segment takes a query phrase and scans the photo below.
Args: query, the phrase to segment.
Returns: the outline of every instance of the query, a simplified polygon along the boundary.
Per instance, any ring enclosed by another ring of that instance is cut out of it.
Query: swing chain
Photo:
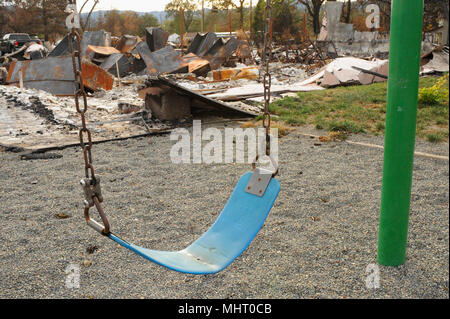
[[[265,130],[265,155],[268,156],[275,170],[272,174],[272,178],[279,174],[278,164],[271,154],[271,146],[272,136],[270,135],[271,121],[270,107],[271,95],[271,85],[270,62],[272,58],[272,7],[271,0],[266,0],[266,5],[264,11],[265,30],[264,39],[264,44],[261,61],[262,61],[262,69],[264,72],[263,80],[264,90],[264,110],[262,118],[263,126]],[[258,161],[260,156],[258,154],[252,164],[253,171],[256,171],[256,164]],[[262,180],[258,177],[258,181]]]
[[[105,235],[110,233],[110,228],[109,223],[103,210],[100,203],[104,201],[101,194],[100,179],[95,176],[95,172],[93,164],[92,153],[92,148],[93,144],[91,131],[87,128],[86,117],[86,113],[88,108],[87,95],[83,81],[82,71],[81,44],[81,38],[80,34],[74,26],[68,34],[68,40],[69,52],[71,53],[73,69],[75,77],[74,81],[75,89],[74,97],[76,110],[80,114],[81,120],[81,127],[79,131],[79,135],[80,145],[82,149],[85,166],[85,179],[81,180],[81,184],[83,188],[85,196],[84,205],[84,213],[86,221],[90,226]],[[89,210],[95,206],[102,220],[103,226],[93,220],[90,219]],[[80,97],[84,103],[80,107]],[[73,4],[76,1],[69,1],[69,4]],[[75,42],[76,49],[73,47]]]
[[[266,155],[270,157],[270,136],[271,116],[269,106],[270,108],[271,92],[271,80],[272,80],[270,72],[270,61],[272,57],[272,36],[271,32],[272,14],[272,9],[271,0],[266,0],[266,6],[264,10],[265,28],[264,41],[263,56],[262,60],[264,71],[263,83],[264,87],[264,111],[262,119],[263,124],[266,134]]]

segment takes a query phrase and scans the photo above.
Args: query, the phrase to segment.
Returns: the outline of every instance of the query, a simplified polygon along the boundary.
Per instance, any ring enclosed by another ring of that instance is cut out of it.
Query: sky
[[[99,4],[97,5],[95,10],[109,10],[113,9],[122,10],[130,10],[140,12],[160,11],[164,11],[166,4],[170,2],[170,0],[100,0]],[[94,0],[90,0],[88,4],[84,8],[83,12],[90,10],[91,6],[94,2]],[[84,4],[84,0],[78,0],[77,3],[80,7],[83,2]],[[253,0],[255,6],[258,0]],[[207,4],[205,0],[205,7]],[[235,1],[236,3],[239,1]]]
[[[164,11],[165,5],[171,0],[100,0],[99,4],[96,6],[96,10],[109,10],[113,9],[124,10],[130,10],[139,12],[160,11]],[[94,2],[95,1],[91,0],[85,7],[83,11],[88,11],[91,7]],[[77,2],[80,7],[84,1],[78,0]]]

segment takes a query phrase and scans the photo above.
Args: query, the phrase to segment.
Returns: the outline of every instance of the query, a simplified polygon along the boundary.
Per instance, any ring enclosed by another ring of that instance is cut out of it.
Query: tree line
[[[98,14],[93,20],[91,14],[100,0],[77,0],[83,8],[83,12],[89,12],[83,15],[82,25],[85,30],[98,30],[103,29],[117,36],[128,34],[143,36],[145,32],[145,27],[160,26],[171,33],[208,31],[227,32],[231,29],[250,31],[257,37],[259,32],[264,30],[263,14],[266,0],[172,0],[165,6],[166,18],[162,21],[150,14],[141,14],[131,11],[123,11],[113,10]],[[24,32],[38,36],[45,40],[57,40],[67,32],[64,21],[67,15],[64,11],[68,0],[0,0],[0,34],[11,32]],[[273,18],[272,27],[275,35],[281,37],[288,37],[296,39],[314,38],[319,34],[322,22],[322,8],[325,2],[334,0],[272,0],[272,8]],[[341,21],[354,24],[356,29],[364,31],[365,25],[365,16],[364,7],[372,3],[378,4],[381,12],[381,31],[389,32],[391,0],[340,0],[344,2]],[[448,0],[425,0],[424,25],[424,31],[429,31],[437,28],[440,19],[448,19]]]

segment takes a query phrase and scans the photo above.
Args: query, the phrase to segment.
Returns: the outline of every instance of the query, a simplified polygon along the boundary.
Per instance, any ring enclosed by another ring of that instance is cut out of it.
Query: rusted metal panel
[[[171,46],[166,47],[155,52],[151,52],[146,42],[141,42],[136,47],[137,51],[146,64],[148,73],[151,75],[155,75],[175,73],[187,73],[189,68],[188,63],[184,61],[180,53],[172,48]]]
[[[69,57],[55,57],[32,61],[14,61],[10,66],[9,73],[5,83],[19,87],[20,79],[20,71],[22,71],[23,84],[25,88],[32,88],[46,91],[58,95],[73,95],[75,90],[73,70],[71,74],[67,72],[72,69],[71,58]]]
[[[150,51],[154,52],[159,50],[163,48],[167,45],[167,41],[169,36],[169,33],[160,28],[150,27],[146,29],[146,41]]]
[[[98,89],[110,90],[113,88],[114,80],[113,76],[101,68],[96,65],[86,62],[88,61],[83,61],[82,66],[83,70],[83,77],[84,85],[88,88],[95,91],[100,90]]]
[[[52,57],[40,60],[24,61],[15,61],[11,64],[6,82],[7,84],[12,85],[19,86],[20,80],[20,71],[22,71],[23,82],[25,88],[32,88],[42,90],[57,95],[73,95],[75,90],[74,77],[72,66],[72,61],[71,57],[64,57]],[[103,90],[111,90],[114,82],[114,78],[104,70],[93,64],[86,61],[82,62],[83,74],[84,85],[91,90],[105,89]]]

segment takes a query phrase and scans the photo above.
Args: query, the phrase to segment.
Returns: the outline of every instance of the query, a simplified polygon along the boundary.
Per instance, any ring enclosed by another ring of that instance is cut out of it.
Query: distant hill
[[[166,20],[167,16],[167,13],[164,11],[152,11],[150,12],[135,12],[139,15],[142,15],[150,13],[151,14],[160,21],[162,20],[162,21]],[[101,15],[103,15],[109,11],[110,10],[100,10],[98,11],[94,11],[91,16],[91,23],[95,23]],[[86,18],[88,15],[88,13],[82,13],[81,16],[82,18]],[[122,12],[124,11],[120,11],[118,12]]]

